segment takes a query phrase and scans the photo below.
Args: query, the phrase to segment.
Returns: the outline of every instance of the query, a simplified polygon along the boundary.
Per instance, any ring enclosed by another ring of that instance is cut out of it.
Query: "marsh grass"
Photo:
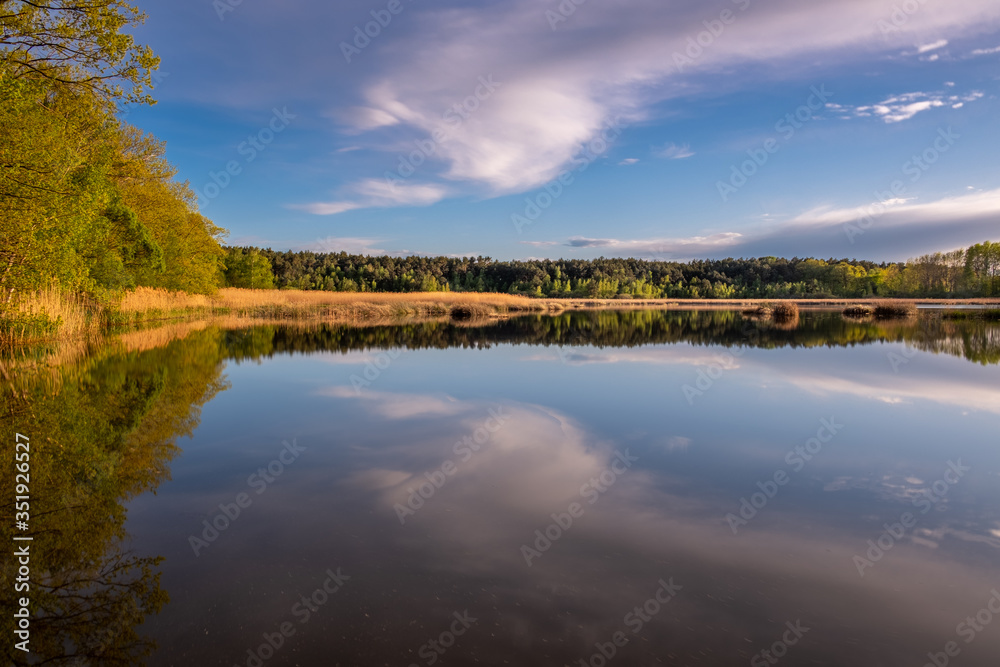
[[[844,309],[842,313],[844,316],[852,318],[863,318],[870,317],[874,314],[875,310],[873,306],[866,304],[855,304]]]
[[[790,301],[782,301],[773,306],[772,311],[772,317],[776,320],[786,320],[797,319],[799,316],[799,308],[796,302]]]
[[[0,342],[17,344],[22,341],[51,337],[57,334],[75,336],[100,327],[89,312],[86,304],[77,296],[63,292],[54,282],[49,287],[39,290],[26,299],[19,302],[10,310],[0,314]]]
[[[797,303],[793,301],[783,301],[775,303],[767,302],[763,303],[756,307],[743,310],[742,313],[747,316],[765,319],[772,319],[777,322],[781,322],[798,321],[799,315],[799,308]]]
[[[434,317],[451,317],[457,320],[507,316],[512,313],[547,312],[552,307],[541,300],[506,294],[478,293],[349,293],[314,291],[280,290],[222,289],[210,296],[144,287],[125,292],[117,302],[102,305],[85,303],[78,298],[53,287],[22,299],[16,308],[0,317],[0,342],[18,345],[33,341],[98,333],[107,327],[140,325],[165,320],[181,320],[196,317],[226,318],[232,320],[304,321],[317,319],[336,322],[365,322]]]
[[[918,310],[915,304],[911,302],[897,301],[879,301],[874,304],[873,315],[877,318],[887,319],[911,317],[917,315]]]

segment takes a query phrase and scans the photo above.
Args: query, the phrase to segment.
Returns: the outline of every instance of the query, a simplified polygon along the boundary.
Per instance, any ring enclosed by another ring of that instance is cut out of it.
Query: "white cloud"
[[[891,206],[879,216],[879,226],[898,224],[906,225],[926,221],[977,217],[993,214],[1000,214],[1000,188],[990,191],[961,195],[923,203],[910,203],[914,198],[895,198],[884,201]],[[790,220],[791,224],[808,225],[837,225],[857,221],[863,217],[877,213],[877,207],[872,204],[862,206],[845,208],[834,208],[820,207],[807,211]]]
[[[635,164],[640,161],[636,158],[627,158],[617,163],[621,166],[627,166]]]
[[[381,392],[367,389],[362,392],[356,392],[353,388],[345,386],[333,386],[320,389],[317,394],[342,399],[354,399],[359,401],[365,408],[383,418],[393,420],[411,419],[415,417],[442,416],[453,416],[463,412],[464,404],[449,396],[425,394],[409,394],[390,392]]]
[[[999,47],[980,49],[976,49],[971,52],[972,56],[990,55],[1000,53],[1000,45]]]
[[[654,149],[653,152],[657,157],[668,159],[682,159],[693,156],[695,153],[690,150],[690,146],[686,144],[682,145],[678,145],[673,143],[668,143],[663,146]]]
[[[832,103],[827,104],[827,108],[838,114],[844,119],[859,117],[879,117],[887,123],[895,123],[910,119],[919,113],[930,109],[950,105],[954,108],[961,108],[965,102],[977,100],[985,95],[979,91],[973,91],[963,96],[955,95],[947,95],[942,92],[914,92],[892,96],[874,105],[851,106]]]
[[[376,239],[353,237],[343,237],[329,236],[306,244],[295,247],[294,250],[309,250],[315,252],[346,252],[350,254],[369,255],[400,255],[411,254],[407,250],[388,250],[380,246],[383,241]]]
[[[668,239],[631,239],[573,237],[566,240],[564,246],[582,249],[607,249],[608,254],[665,260],[713,257],[754,257],[766,255],[831,256],[879,256],[895,260],[902,260],[926,252],[978,242],[996,229],[994,221],[1000,217],[1000,188],[983,191],[965,191],[961,194],[928,201],[902,196],[855,206],[818,206],[791,217],[769,219],[754,233],[723,232],[710,235]],[[859,230],[857,223],[867,218],[866,235],[854,245],[846,231],[848,226]],[[530,242],[535,245],[551,245],[553,242]]]
[[[291,208],[303,210],[316,215],[332,215],[361,208],[413,205],[423,206],[432,204],[444,199],[448,192],[445,187],[434,184],[408,183],[403,182],[391,183],[387,180],[377,179],[366,179],[348,187],[358,197],[351,199],[291,205]]]
[[[610,248],[620,255],[627,254],[658,258],[694,257],[704,253],[735,245],[741,240],[742,234],[735,232],[726,232],[705,236],[697,236],[685,238],[674,238],[635,240],[603,239],[580,237],[573,237],[567,240],[566,246],[576,248]]]
[[[927,8],[909,17],[905,29],[887,37],[879,33],[870,3],[834,0],[754,6],[751,11],[735,12],[736,22],[687,66],[678,67],[673,54],[683,54],[690,38],[704,30],[703,20],[710,16],[702,2],[650,3],[646,0],[623,0],[613,3],[587,3],[553,34],[536,0],[514,0],[506,3],[418,10],[408,15],[414,30],[370,53],[370,61],[385,47],[385,56],[361,93],[364,103],[352,127],[356,132],[396,124],[422,139],[445,130],[449,139],[438,146],[437,157],[445,162],[443,177],[485,188],[491,194],[513,193],[541,186],[555,178],[588,143],[601,135],[608,120],[619,117],[625,124],[646,119],[660,101],[719,91],[719,83],[729,87],[745,85],[730,74],[734,68],[756,63],[801,62],[803,58],[822,58],[831,63],[873,50],[894,51],[913,42],[914,34],[944,35],[942,41],[982,29],[984,22],[1000,16],[1000,6],[984,6],[980,0],[954,0],[942,12]],[[895,104],[875,114],[895,123],[944,102],[928,99]],[[457,125],[446,120],[447,109],[471,99],[475,106]],[[494,73],[500,86],[477,102],[480,78]]]
[[[315,215],[333,215],[356,209],[361,208],[360,204],[344,201],[337,201],[333,202],[319,202],[303,205],[295,205],[294,208],[299,208]]]
[[[917,52],[922,54],[931,51],[939,49],[945,46],[949,43],[947,39],[942,39],[936,41],[932,43],[926,44],[918,47]]]
[[[367,131],[382,127],[386,127],[396,125],[400,123],[400,119],[382,109],[366,107],[353,107],[334,115],[340,117],[342,121],[353,127],[355,131]]]

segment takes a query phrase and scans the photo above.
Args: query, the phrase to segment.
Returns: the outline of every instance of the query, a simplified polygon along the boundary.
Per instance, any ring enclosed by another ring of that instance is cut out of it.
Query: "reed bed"
[[[782,301],[773,306],[772,311],[772,317],[776,320],[789,320],[799,318],[799,306],[793,301]]]
[[[874,313],[875,309],[874,306],[866,304],[855,304],[844,309],[842,313],[844,316],[852,318],[862,318],[871,317]]]
[[[148,287],[139,287],[125,293],[118,305],[118,310],[123,313],[136,314],[155,312],[156,313],[169,313],[198,308],[206,308],[212,305],[208,296]]]
[[[766,302],[752,308],[742,310],[743,315],[765,319],[772,319],[776,321],[785,321],[798,320],[799,316],[799,308],[797,303],[793,301],[783,301],[776,303]]]
[[[873,315],[877,318],[887,319],[911,317],[917,315],[918,310],[915,304],[911,302],[899,301],[879,301],[874,304]]]
[[[63,291],[54,283],[21,300],[0,317],[0,342],[12,343],[58,335],[76,336],[98,330],[100,326],[89,313],[87,304],[78,296]]]
[[[518,312],[541,312],[547,309],[543,303],[526,297],[504,294],[443,292],[433,293],[352,293],[282,290],[253,290],[228,288],[220,290],[212,299],[212,306],[215,311],[242,317],[288,317],[321,315],[366,320],[375,318],[421,316],[452,316],[458,319],[499,315]]]
[[[374,321],[437,317],[468,319],[503,316],[514,313],[545,312],[554,308],[541,300],[506,294],[473,293],[339,293],[322,291],[223,289],[210,296],[144,287],[125,292],[117,302],[101,305],[83,302],[80,298],[52,287],[21,299],[17,306],[0,319],[0,341],[16,345],[56,337],[74,337],[86,334],[97,334],[109,325],[133,325],[156,321],[201,317],[279,321],[320,320],[337,322]]]

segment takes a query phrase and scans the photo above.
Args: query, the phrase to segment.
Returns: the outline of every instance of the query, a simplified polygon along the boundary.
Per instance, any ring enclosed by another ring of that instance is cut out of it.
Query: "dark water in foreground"
[[[58,370],[16,371],[3,381],[6,470],[16,430],[32,440],[32,658],[64,656],[48,664],[248,665],[914,665],[997,665],[1000,638],[1000,325],[977,322],[948,323],[930,315],[905,323],[851,323],[832,313],[806,313],[796,325],[757,323],[730,312],[603,312],[522,318],[486,326],[434,323],[400,327],[200,329],[159,348],[134,335],[129,344],[99,348]],[[4,651],[10,652],[13,565],[3,561]],[[2,538],[11,545],[13,476],[4,474]]]

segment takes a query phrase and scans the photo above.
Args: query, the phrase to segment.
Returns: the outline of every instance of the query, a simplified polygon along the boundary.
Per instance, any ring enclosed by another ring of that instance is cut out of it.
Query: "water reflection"
[[[948,321],[932,314],[901,320],[852,320],[830,311],[807,312],[791,326],[785,323],[746,317],[736,311],[716,310],[712,311],[609,311],[569,312],[553,316],[524,316],[501,321],[460,324],[444,321],[407,325],[345,328],[327,325],[303,327],[261,327],[230,332],[226,341],[233,359],[246,359],[277,354],[398,348],[418,349],[459,347],[480,349],[502,344],[554,346],[633,347],[672,343],[685,343],[704,346],[742,346],[772,349],[787,347],[837,347],[901,341],[918,349],[962,357],[981,364],[1000,364],[1000,323],[983,320]]]
[[[132,551],[125,526],[127,501],[154,489],[168,477],[168,464],[180,451],[174,443],[179,436],[192,434],[199,422],[199,408],[223,388],[218,336],[205,332],[166,347],[139,354],[124,354],[116,347],[59,368],[39,368],[33,373],[9,372],[1,392],[6,439],[13,444],[15,432],[28,436],[30,449],[30,531],[33,541],[14,542],[13,474],[3,474],[0,486],[5,503],[0,534],[5,545],[29,546],[31,574],[28,590],[14,591],[16,561],[5,558],[2,577],[4,653],[15,664],[136,664],[155,647],[137,631],[146,616],[159,611],[169,598],[160,585],[160,559]],[[12,647],[14,601],[24,595],[31,599],[30,657]],[[14,468],[14,445],[3,446],[5,471]]]
[[[204,328],[168,345],[142,352],[97,354],[62,372],[59,386],[24,375],[12,423],[72,450],[44,449],[38,464],[53,515],[38,550],[65,558],[45,570],[75,576],[118,561],[127,502],[133,554],[159,554],[140,575],[121,576],[132,588],[91,623],[78,626],[67,603],[48,602],[50,656],[71,655],[80,641],[94,664],[111,664],[110,635],[133,665],[152,647],[135,629],[141,619],[160,646],[147,659],[151,665],[598,664],[612,651],[617,665],[758,663],[794,627],[802,629],[783,661],[789,664],[924,664],[949,641],[960,642],[962,665],[992,665],[1000,645],[997,634],[984,630],[967,643],[955,626],[987,605],[1000,576],[1000,455],[995,446],[1000,416],[999,327],[985,322],[949,322],[933,316],[898,322],[851,322],[834,313],[804,313],[794,330],[724,312],[630,312],[568,313],[479,324],[438,322],[373,328],[302,327]],[[251,500],[206,549],[193,553],[189,538],[243,494]],[[292,440],[303,448],[259,492],[252,482]],[[677,588],[669,602],[655,602],[666,584]],[[189,434],[182,456],[173,446],[177,436]]]

